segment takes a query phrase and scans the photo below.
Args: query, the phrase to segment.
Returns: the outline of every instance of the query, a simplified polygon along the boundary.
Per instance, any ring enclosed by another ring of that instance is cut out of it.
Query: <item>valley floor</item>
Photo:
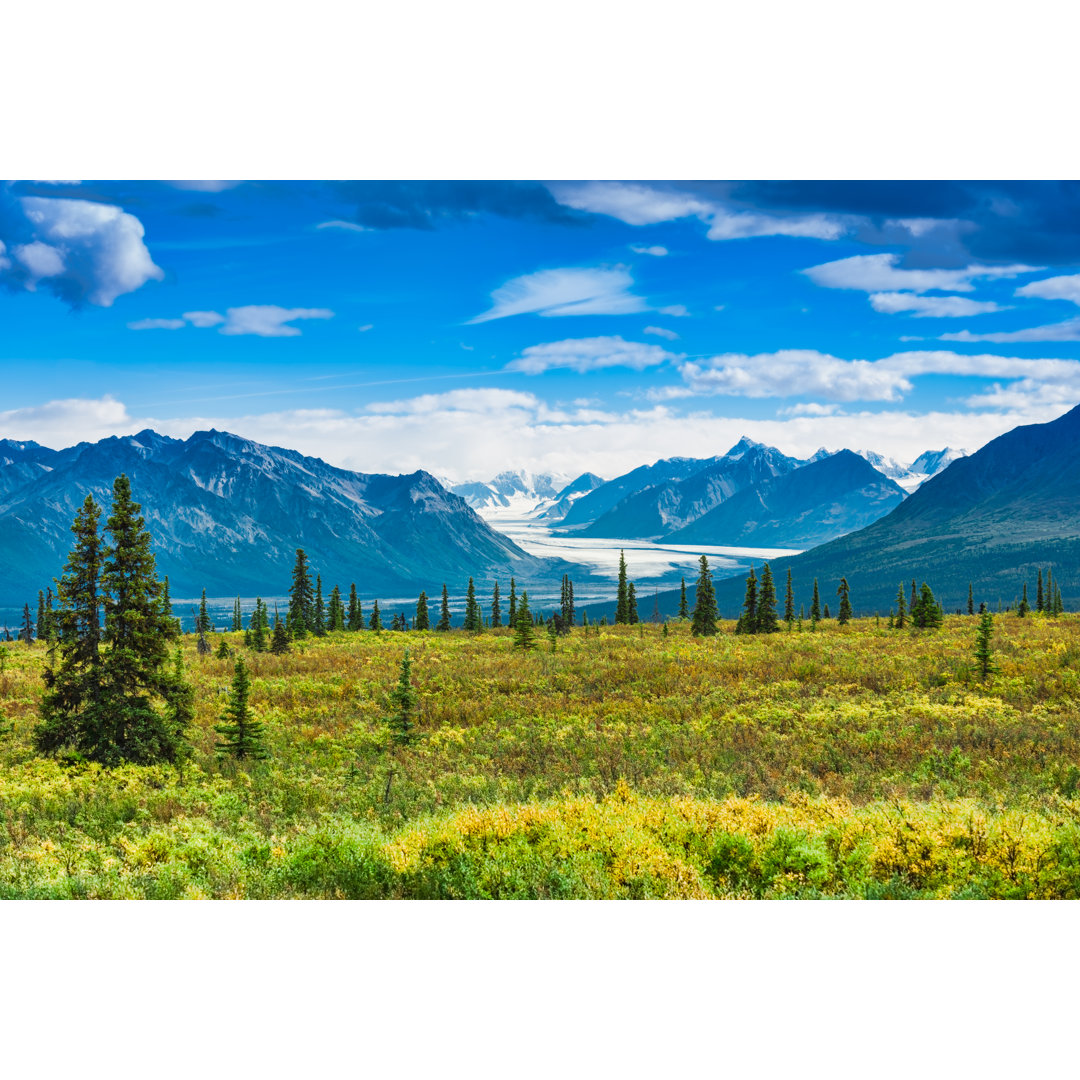
[[[527,655],[514,648],[508,631],[340,634],[305,642],[288,655],[250,654],[253,706],[269,730],[270,760],[244,768],[216,762],[213,743],[231,678],[231,661],[196,657],[190,636],[184,645],[199,707],[188,768],[67,766],[34,755],[31,744],[46,647],[9,645],[0,679],[0,712],[14,730],[0,737],[0,897],[42,897],[971,897],[1080,897],[1080,618],[997,616],[993,646],[999,670],[984,684],[974,671],[975,618],[950,617],[940,632],[890,631],[872,619],[757,637],[734,636],[730,622],[715,639],[694,640],[685,624],[580,629]],[[411,650],[422,738],[409,749],[392,749],[385,720],[405,645]]]

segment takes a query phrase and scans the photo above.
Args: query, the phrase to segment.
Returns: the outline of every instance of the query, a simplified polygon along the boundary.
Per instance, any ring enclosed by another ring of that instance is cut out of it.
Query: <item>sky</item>
[[[861,181],[689,182],[625,181],[271,181],[11,181],[0,186],[0,436],[59,447],[148,428],[179,438],[211,426],[366,472],[408,472],[421,467],[449,480],[486,479],[506,468],[611,476],[660,457],[722,454],[744,434],[803,457],[820,447],[872,449],[908,463],[926,449],[977,447],[1016,425],[1054,419],[1080,401],[1080,184],[1064,182]]]

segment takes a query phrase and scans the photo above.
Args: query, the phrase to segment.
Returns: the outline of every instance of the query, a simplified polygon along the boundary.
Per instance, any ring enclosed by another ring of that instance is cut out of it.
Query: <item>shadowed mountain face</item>
[[[666,537],[665,542],[764,547],[810,547],[861,528],[883,516],[906,498],[902,488],[873,468],[864,458],[846,449],[805,466],[742,489],[696,520]]]
[[[554,504],[539,515],[537,520],[554,524],[562,521],[576,502],[601,486],[606,482],[595,473],[587,472],[582,474],[559,491],[556,495]]]
[[[210,595],[279,595],[287,590],[296,548],[303,547],[326,589],[355,582],[361,594],[431,591],[446,581],[457,588],[470,576],[516,575],[522,582],[557,580],[564,567],[528,555],[508,538],[492,530],[460,497],[450,494],[426,471],[403,476],[369,475],[342,470],[290,450],[268,447],[224,432],[199,432],[184,442],[146,431],[131,437],[107,439],[40,456],[41,447],[18,451],[5,442],[0,457],[13,459],[0,470],[8,489],[0,498],[0,603],[22,604],[58,576],[71,545],[70,525],[88,493],[107,511],[114,477],[126,472],[151,534],[160,575],[168,574],[174,597],[193,596],[205,587]]]

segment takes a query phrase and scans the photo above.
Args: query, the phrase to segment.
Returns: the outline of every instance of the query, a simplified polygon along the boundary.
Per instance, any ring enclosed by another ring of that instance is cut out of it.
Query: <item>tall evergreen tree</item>
[[[911,582],[910,605],[909,609],[913,614],[918,601],[918,596],[915,579],[913,578]]]
[[[193,625],[197,636],[196,649],[199,656],[208,656],[212,650],[206,634],[205,624],[197,612],[193,607],[192,611]]]
[[[911,621],[914,628],[933,629],[940,627],[943,623],[943,613],[941,607],[937,602],[928,584],[924,582],[921,589],[915,605],[911,610]]]
[[[991,644],[993,629],[992,621],[994,616],[986,610],[981,615],[976,637],[975,657],[982,679],[986,680],[994,669]]]
[[[497,579],[494,584],[491,607],[491,626],[494,628],[502,627],[501,616],[500,593]]]
[[[180,620],[174,616],[172,602],[169,587],[169,579],[167,574],[163,579],[162,588],[161,610],[168,626],[168,635],[171,640],[176,639],[182,633]]]
[[[736,624],[736,633],[743,634],[752,634],[756,632],[757,626],[757,578],[752,565],[746,581],[746,590],[744,600],[743,611]]]
[[[1018,616],[1022,618],[1026,616],[1030,611],[1030,607],[1027,594],[1027,587],[1026,582],[1023,584],[1022,597],[1018,609]]]
[[[18,635],[18,639],[29,645],[33,643],[34,639],[34,624],[28,602],[24,607],[22,626]]]
[[[54,622],[54,614],[53,605],[54,599],[51,587],[46,587],[46,602],[45,613],[46,627],[46,639],[53,640],[56,635],[56,630]]]
[[[567,628],[574,626],[575,608],[573,584],[568,575],[564,574],[561,589],[561,614],[563,625]]]
[[[408,746],[414,743],[417,737],[415,714],[419,698],[412,685],[411,676],[411,661],[407,647],[402,658],[397,686],[390,694],[390,699],[395,708],[394,713],[385,720],[390,730],[392,741],[399,746]]]
[[[335,584],[332,590],[328,606],[328,627],[331,632],[345,631],[345,607],[339,586]]]
[[[1036,611],[1040,613],[1044,611],[1044,601],[1043,578],[1042,569],[1039,567],[1037,574],[1037,586]]]
[[[198,622],[197,629],[203,634],[210,633],[213,629],[213,624],[208,612],[206,593],[205,587],[202,591],[198,615],[197,618]]]
[[[763,566],[762,576],[760,582],[756,616],[756,625],[755,629],[757,633],[772,633],[779,630],[777,611],[775,585],[769,563],[765,562]]]
[[[821,621],[822,613],[817,579],[814,580],[810,613],[811,620],[815,622]]]
[[[516,586],[514,577],[512,575],[510,583],[510,590],[508,606],[508,626],[512,627],[516,626],[516,611],[517,605]]]
[[[683,619],[689,619],[689,614],[685,578],[684,576],[681,580],[679,608],[678,613],[678,618]]]
[[[384,629],[381,621],[381,615],[377,598],[373,603],[372,613],[370,617],[369,628],[373,631],[380,632]]]
[[[220,757],[231,756],[237,759],[264,759],[269,756],[264,743],[265,727],[263,723],[256,720],[249,706],[250,679],[242,657],[237,657],[234,667],[234,675],[229,699],[221,723],[214,728],[222,738],[215,750]]]
[[[706,556],[702,555],[699,560],[699,574],[696,586],[696,596],[692,619],[691,631],[693,636],[711,636],[717,633],[717,620],[718,614],[713,583]]]
[[[234,602],[232,626],[231,628],[233,632],[238,632],[243,630],[241,601],[238,595]]]
[[[514,645],[525,650],[531,649],[536,647],[533,616],[529,609],[527,591],[523,592],[517,604],[514,627]]]
[[[301,638],[314,629],[315,613],[314,592],[309,572],[307,556],[303,549],[297,548],[290,590],[290,602],[286,620],[286,628],[294,638]]]
[[[850,620],[852,616],[852,607],[850,601],[850,596],[849,587],[846,578],[842,576],[837,592],[840,600],[837,618],[838,625],[846,625]]]
[[[627,624],[637,624],[639,620],[636,596],[636,591],[634,583],[630,582],[627,587]]]
[[[425,631],[430,630],[430,622],[427,597],[425,591],[421,591],[417,603],[414,624],[414,629],[418,631]]]
[[[39,590],[38,597],[37,619],[36,622],[35,635],[38,640],[44,640],[48,636],[45,603],[45,595],[43,590]]]
[[[350,589],[347,623],[347,630],[356,632],[363,629],[363,618],[362,609],[357,596],[356,585],[352,582]]]
[[[895,628],[900,629],[904,627],[906,620],[905,591],[904,583],[900,582],[897,598],[897,602],[898,608],[895,623]]]
[[[256,652],[265,652],[267,647],[266,634],[267,611],[264,603],[259,596],[256,600],[255,609],[249,624],[251,635],[252,648]]]
[[[967,605],[967,611],[968,615],[974,615],[975,613],[973,594],[973,584],[969,581],[969,589]]]
[[[1064,610],[1060,588],[1060,586],[1056,586],[1055,593],[1055,609],[1054,614],[1059,615],[1063,614]]]
[[[789,625],[793,623],[795,618],[794,601],[791,570],[789,566],[787,572],[785,598],[785,620]]]
[[[629,624],[629,594],[627,576],[627,569],[624,551],[620,550],[617,592],[617,604],[615,616],[615,625]]]
[[[471,632],[477,632],[482,629],[482,622],[479,605],[476,600],[475,590],[473,578],[470,576],[467,587],[464,623],[464,629]]]
[[[321,574],[318,574],[311,623],[309,628],[315,636],[326,636],[326,613],[321,580]]]
[[[289,652],[291,648],[288,631],[275,606],[275,612],[273,628],[269,646],[270,652],[276,655],[282,655]],[[265,635],[265,628],[260,626],[260,631]]]
[[[449,631],[451,627],[449,603],[447,586],[445,582],[442,587],[442,591],[440,615],[440,619],[436,627],[436,631]]]

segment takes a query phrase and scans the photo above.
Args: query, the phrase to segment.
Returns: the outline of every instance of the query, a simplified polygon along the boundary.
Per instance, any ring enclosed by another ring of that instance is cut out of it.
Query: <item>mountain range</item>
[[[159,574],[168,574],[174,597],[195,596],[204,588],[211,595],[282,595],[288,588],[296,547],[306,548],[313,571],[322,575],[325,590],[355,582],[361,595],[432,592],[445,580],[460,592],[468,574],[487,577],[516,575],[520,582],[555,580],[572,567],[532,556],[486,523],[466,502],[423,471],[401,476],[349,472],[291,450],[262,445],[222,431],[201,431],[182,442],[145,430],[133,436],[110,438],[55,451],[30,443],[0,442],[0,604],[23,604],[60,574],[72,541],[70,526],[87,493],[108,511],[114,477],[127,473],[153,539]]]

